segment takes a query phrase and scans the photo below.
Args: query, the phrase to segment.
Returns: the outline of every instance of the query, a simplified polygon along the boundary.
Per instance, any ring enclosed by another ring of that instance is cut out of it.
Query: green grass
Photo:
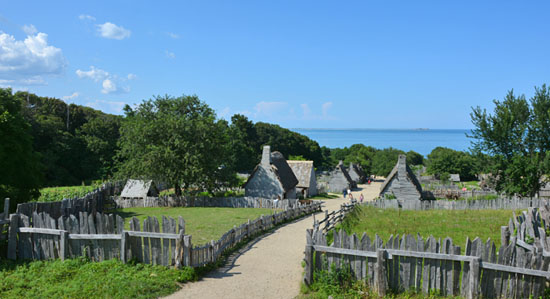
[[[179,289],[178,282],[184,282],[198,279],[194,269],[185,267],[181,270],[170,269],[163,266],[154,266],[142,264],[125,264],[117,260],[112,260],[101,262],[90,262],[83,258],[65,260],[22,262],[0,261],[0,298],[154,298],[170,294]]]
[[[143,220],[148,216],[157,217],[161,224],[162,215],[172,217],[177,220],[177,216],[182,216],[186,224],[186,234],[191,234],[193,244],[199,245],[210,241],[219,239],[224,233],[231,229],[234,225],[238,226],[248,221],[248,219],[252,220],[257,218],[262,215],[272,214],[275,210],[267,209],[243,208],[209,208],[205,207],[185,208],[157,207],[159,208],[130,208],[117,210],[118,214],[125,218],[125,225],[128,230],[129,226],[128,220],[135,215],[140,221],[143,226]]]
[[[400,211],[393,209],[382,209],[366,206],[359,206],[356,210],[348,215],[340,226],[344,228],[347,233],[355,233],[359,235],[365,232],[371,239],[377,234],[386,242],[391,234],[419,234],[425,239],[431,235],[437,238],[451,237],[454,244],[460,246],[463,252],[467,236],[472,240],[476,237],[480,237],[484,242],[489,238],[494,241],[498,249],[500,245],[500,226],[506,225],[512,216],[512,210],[452,210]]]
[[[95,184],[88,186],[74,186],[56,187],[52,187],[44,188],[40,189],[40,197],[36,200],[40,202],[45,202],[60,201],[64,199],[64,198],[68,198],[81,197],[87,194],[100,187],[100,184]]]
[[[315,196],[307,198],[307,199],[314,200],[332,199],[339,198],[340,196],[340,195],[333,193],[322,193]]]

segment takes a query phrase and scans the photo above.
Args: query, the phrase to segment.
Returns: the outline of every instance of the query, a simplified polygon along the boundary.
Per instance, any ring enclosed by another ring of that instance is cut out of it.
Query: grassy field
[[[459,245],[463,251],[467,236],[471,239],[478,237],[485,241],[489,238],[494,241],[498,249],[500,245],[500,226],[507,225],[508,221],[512,216],[512,210],[452,210],[400,211],[393,209],[379,209],[372,207],[361,206],[348,216],[341,225],[346,232],[361,234],[365,232],[372,238],[376,233],[386,242],[391,234],[414,234],[419,233],[424,239],[432,235],[436,238],[452,237],[454,244]]]
[[[219,239],[221,236],[235,225],[239,226],[244,223],[249,219],[252,220],[262,215],[272,214],[275,210],[267,209],[239,208],[204,208],[200,207],[194,208],[180,208],[161,207],[157,208],[130,208],[117,210],[118,214],[125,218],[125,223],[126,229],[129,229],[128,219],[134,216],[140,219],[140,223],[143,224],[143,220],[148,216],[157,217],[161,224],[162,215],[172,217],[176,220],[179,215],[183,217],[186,223],[186,234],[191,234],[193,244],[199,245],[210,241]]]
[[[181,270],[169,269],[163,266],[154,266],[142,264],[125,264],[117,260],[112,260],[101,262],[88,262],[85,258],[67,260],[22,262],[0,261],[0,298],[154,298],[170,294],[179,289],[178,282],[184,282],[192,280],[196,280],[197,276],[192,268],[185,268]]]
[[[97,188],[101,185],[91,185],[89,186],[75,186],[55,187],[51,187],[40,189],[40,196],[36,201],[43,202],[60,201],[65,198],[69,198],[80,197],[85,195],[90,192]]]

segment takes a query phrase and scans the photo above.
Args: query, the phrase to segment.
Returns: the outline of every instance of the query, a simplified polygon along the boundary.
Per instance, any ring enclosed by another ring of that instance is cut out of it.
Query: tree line
[[[428,173],[441,175],[458,172],[463,180],[475,179],[477,173],[489,173],[494,180],[497,191],[528,196],[534,195],[544,182],[550,168],[550,91],[544,86],[535,89],[535,94],[529,101],[522,95],[517,96],[511,90],[502,101],[493,100],[495,107],[492,114],[478,107],[472,109],[471,117],[474,128],[469,136],[472,140],[472,148],[466,152],[440,147],[436,148],[426,157],[413,151],[405,152],[395,148],[378,149],[360,144],[349,147],[330,149],[303,135],[273,124],[261,122],[254,123],[245,116],[237,114],[228,121],[218,118],[214,111],[196,96],[161,96],[143,101],[135,107],[125,106],[123,116],[108,114],[91,108],[73,104],[69,105],[59,99],[42,97],[26,92],[14,92],[10,89],[0,89],[0,170],[0,198],[11,197],[14,203],[37,198],[40,187],[77,185],[95,180],[134,177],[149,178],[169,183],[179,195],[182,190],[213,190],[237,184],[235,172],[250,172],[257,164],[261,156],[262,146],[268,144],[289,158],[313,160],[317,170],[330,170],[341,160],[360,164],[368,174],[386,176],[395,165],[398,155],[406,154],[409,165],[425,165]]]

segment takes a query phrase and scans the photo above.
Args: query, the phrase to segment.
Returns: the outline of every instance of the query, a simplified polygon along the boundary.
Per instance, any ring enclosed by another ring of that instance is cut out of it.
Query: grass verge
[[[169,207],[157,207],[153,208],[135,208],[119,209],[115,212],[125,219],[125,227],[129,230],[129,225],[128,220],[134,216],[140,219],[140,223],[143,224],[143,220],[149,216],[158,218],[160,224],[162,219],[162,215],[172,217],[176,220],[179,215],[184,218],[186,225],[186,234],[191,235],[193,244],[203,244],[212,240],[217,240],[226,232],[236,225],[240,225],[247,222],[248,219],[252,220],[257,218],[262,215],[272,214],[276,210],[267,209],[245,208],[223,208],[215,207],[211,208],[207,207],[179,208]]]
[[[359,206],[347,216],[338,228],[342,228],[348,233],[355,233],[361,236],[365,231],[371,239],[377,234],[386,242],[390,235],[415,234],[419,233],[424,239],[432,235],[436,238],[442,238],[449,237],[453,239],[453,243],[464,248],[467,236],[472,240],[476,237],[480,237],[484,242],[489,238],[494,241],[498,249],[500,245],[500,226],[507,224],[512,215],[512,210],[451,210],[401,211],[394,209],[382,209],[366,206]]]
[[[332,199],[339,198],[340,196],[340,195],[333,193],[322,193],[315,196],[307,198],[308,199],[313,200],[317,200]]]

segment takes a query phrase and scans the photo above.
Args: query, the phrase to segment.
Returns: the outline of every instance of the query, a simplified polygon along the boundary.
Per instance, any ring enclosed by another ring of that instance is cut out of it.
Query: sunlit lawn
[[[221,236],[235,225],[238,226],[246,222],[257,218],[262,215],[272,214],[275,210],[267,209],[245,208],[213,208],[207,207],[182,208],[160,207],[156,208],[130,208],[116,210],[125,220],[125,227],[129,230],[129,220],[134,216],[139,219],[142,226],[144,219],[148,216],[157,217],[162,225],[162,215],[172,217],[177,220],[177,216],[182,216],[186,224],[186,234],[191,234],[193,244],[199,245],[210,241],[219,239]]]

